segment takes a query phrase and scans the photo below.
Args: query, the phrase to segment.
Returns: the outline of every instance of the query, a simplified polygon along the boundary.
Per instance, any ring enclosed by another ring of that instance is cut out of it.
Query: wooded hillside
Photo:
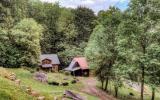
[[[40,54],[54,53],[59,55],[60,59],[62,63],[62,66],[66,66],[73,57],[78,56],[86,56],[89,62],[89,66],[93,69],[96,75],[101,82],[104,90],[108,91],[108,85],[111,80],[114,84],[115,90],[115,95],[117,98],[119,87],[123,86],[122,85],[125,80],[130,80],[141,83],[141,100],[143,100],[144,84],[148,84],[152,90],[152,100],[154,100],[155,96],[156,87],[160,85],[160,0],[131,0],[128,9],[122,11],[115,7],[111,7],[105,11],[100,11],[97,15],[90,9],[86,7],[80,6],[75,9],[62,7],[57,3],[53,4],[53,3],[42,2],[38,0],[1,0],[0,3],[0,66],[7,67],[22,67],[20,66],[34,67],[38,65]]]

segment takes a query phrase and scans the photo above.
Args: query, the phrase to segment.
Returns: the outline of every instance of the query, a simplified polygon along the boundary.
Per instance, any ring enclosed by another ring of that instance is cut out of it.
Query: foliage
[[[157,86],[159,83],[159,74],[155,74],[160,72],[159,71],[159,56],[158,51],[160,49],[156,48],[159,44],[159,31],[158,33],[159,27],[158,23],[159,21],[159,17],[158,19],[159,14],[158,10],[159,2],[156,0],[131,0],[130,5],[130,7],[123,13],[121,12],[117,9],[113,7],[110,7],[110,9],[106,11],[100,11],[98,14],[98,23],[105,27],[104,31],[102,36],[101,32],[102,31],[97,31],[97,33],[96,34],[94,30],[92,34],[91,35],[90,40],[86,49],[86,55],[91,64],[90,64],[92,67],[92,64],[97,67],[96,72],[97,77],[101,80],[105,79],[105,75],[115,82],[115,87],[117,87],[121,86],[122,79],[125,78],[130,79],[137,82],[141,81],[141,99],[143,99],[144,83],[146,82],[152,86]],[[100,57],[98,58],[95,54],[100,51],[98,50],[103,50],[99,53]],[[154,98],[154,88],[153,90],[153,94],[152,98]],[[103,30],[99,27],[97,30]],[[106,67],[110,68],[109,71],[108,71]],[[103,60],[103,62],[98,62],[96,61],[100,61]],[[101,35],[102,37],[98,39],[96,38],[100,37]],[[104,41],[104,44],[100,41]],[[104,52],[105,56],[102,56]],[[153,58],[153,55],[157,55],[155,56]],[[110,72],[110,74],[106,73]],[[156,5],[152,5],[155,4],[156,2]],[[97,43],[100,42],[100,44]],[[152,9],[154,8],[155,10]],[[134,76],[139,76],[137,77]],[[107,80],[106,83],[108,82]]]
[[[0,27],[3,28],[7,28],[7,29],[11,27],[12,25],[13,27],[13,23],[14,21],[11,15],[11,11],[1,3],[0,4]]]
[[[102,83],[102,88],[107,89],[109,81],[112,81],[116,91],[122,85],[123,79],[129,79],[137,82],[141,82],[141,99],[143,99],[144,84],[146,83],[150,85],[153,91],[152,100],[154,99],[155,89],[156,86],[160,85],[160,77],[159,73],[160,59],[159,55],[160,35],[159,33],[160,29],[159,25],[160,17],[160,0],[131,0],[128,9],[122,12],[116,7],[111,7],[106,11],[100,11],[97,16],[94,13],[91,9],[84,7],[79,7],[75,9],[62,7],[57,3],[54,4],[46,2],[42,2],[39,0],[1,0],[0,5],[0,66],[9,67],[15,67],[26,66],[30,67],[38,64],[39,57],[41,53],[55,53],[59,55],[61,61],[64,66],[68,65],[73,57],[78,56],[86,56],[89,62],[90,67],[95,70],[96,75]],[[104,88],[104,83],[106,83]]]
[[[44,27],[44,31],[42,35],[42,37],[43,37],[41,41],[42,53],[54,53],[58,52],[59,49],[57,47],[57,43],[59,39],[60,41],[61,36],[62,35],[57,32],[57,23],[60,13],[61,10],[60,9],[59,4],[55,3],[57,4],[47,3],[43,3],[39,1],[34,1],[36,2],[30,2],[29,5],[30,3],[29,10],[29,17],[33,18]]]
[[[78,43],[82,42],[83,41],[87,42],[91,33],[92,33],[93,29],[94,28],[96,24],[95,22],[96,18],[93,11],[90,9],[85,7],[81,7],[81,6],[77,8],[74,10],[75,19],[74,17],[74,23],[78,33],[78,36],[77,41],[79,41]]]
[[[96,69],[96,73],[97,77],[101,80],[102,84],[102,89],[104,81],[106,81],[106,84],[104,89],[107,90],[109,80],[113,80],[116,84],[115,85],[116,89],[120,86],[119,83],[121,83],[121,75],[119,74],[120,70],[118,70],[119,66],[120,65],[116,66],[115,63],[119,61],[119,59],[117,59],[118,55],[118,51],[119,49],[117,45],[118,39],[118,27],[121,21],[121,13],[117,8],[111,7],[110,8],[107,12],[104,11],[99,14],[99,23],[101,23],[101,25],[98,25],[93,32],[90,38],[90,40],[86,49],[86,55],[90,62],[90,65],[93,65],[97,67]],[[102,20],[103,18],[103,22]]]
[[[1,66],[11,67],[29,66],[33,66],[38,64],[39,60],[40,52],[41,54],[40,47],[40,41],[42,30],[42,26],[38,24],[32,19],[25,19],[16,25],[9,31],[2,30],[1,33],[0,37],[2,38],[0,42],[2,44],[1,47],[1,53],[0,53],[2,57],[1,58]],[[32,26],[30,25],[31,23],[32,25]]]
[[[98,27],[97,25],[90,37],[89,42],[86,49],[85,50],[85,54],[89,61],[91,62],[90,65],[91,69],[93,66],[93,68],[100,67],[102,63],[105,63],[102,61],[106,61],[104,59],[106,56],[106,50],[104,50],[105,46],[104,43],[105,45],[104,39],[106,39],[106,37],[104,33],[105,30],[103,26],[102,25],[98,25]],[[102,46],[104,47],[101,47]]]
[[[86,46],[88,40],[92,31],[95,26],[95,23],[96,17],[94,13],[91,9],[84,7],[79,7],[76,9],[67,8],[63,8],[59,6],[59,3],[54,3],[42,2],[39,0],[7,0],[2,0],[0,3],[0,26],[6,34],[23,35],[28,32],[18,29],[18,30],[15,28],[17,24],[18,23],[25,18],[33,18],[35,21],[43,26],[43,32],[40,39],[41,53],[56,53],[60,54],[62,63],[64,64],[68,64],[68,60],[66,63],[66,59],[70,59],[74,56],[83,56],[84,54],[84,49]],[[7,45],[9,46],[5,48],[9,50],[13,49],[13,51],[9,53],[5,51],[2,52],[6,54],[4,55],[11,59],[13,59],[12,62],[7,62],[5,65],[9,66],[14,65],[18,66],[20,65],[24,65],[22,61],[27,60],[26,55],[22,58],[19,56],[21,55],[19,49],[24,49],[28,46],[26,45],[20,45],[23,43],[27,41],[23,40],[16,44],[14,44],[15,39],[12,39],[12,45]],[[18,58],[21,58],[21,60],[14,60]],[[34,49],[32,45],[30,48]],[[23,24],[25,27],[25,23],[27,24],[26,22]],[[17,47],[17,46],[21,46],[22,47]],[[14,56],[9,56],[9,55],[13,55]],[[15,54],[19,53],[19,55]],[[15,41],[18,42],[18,40]],[[9,44],[11,43],[6,43]],[[27,55],[30,56],[32,55]]]
[[[148,48],[152,45],[158,42],[158,41],[151,36],[150,35],[151,32],[153,34],[154,33],[153,29],[156,29],[154,23],[155,25],[155,21],[159,20],[159,18],[157,18],[159,12],[156,11],[157,15],[153,14],[155,15],[154,17],[149,13],[154,12],[151,14],[155,13],[155,10],[153,12],[153,8],[155,8],[157,10],[158,10],[155,5],[152,4],[156,2],[159,3],[155,0],[149,1],[151,0],[142,0],[140,1],[136,0],[132,0],[131,3],[130,12],[131,12],[133,17],[135,17],[134,21],[135,21],[138,26],[139,24],[139,28],[136,29],[139,31],[139,34],[133,34],[135,35],[134,39],[136,40],[136,45],[134,47],[136,50],[134,54],[136,55],[135,58],[137,64],[137,68],[135,69],[139,69],[141,73],[140,77],[141,79],[141,99],[143,99],[144,83],[147,77],[146,74],[147,73],[151,71],[152,73],[152,70],[147,70],[150,65],[148,65],[148,62],[152,61],[153,57],[151,60],[150,56],[148,56],[149,51],[147,51],[147,47]],[[151,98],[154,98],[154,94],[153,97]],[[152,29],[152,32],[151,31]]]

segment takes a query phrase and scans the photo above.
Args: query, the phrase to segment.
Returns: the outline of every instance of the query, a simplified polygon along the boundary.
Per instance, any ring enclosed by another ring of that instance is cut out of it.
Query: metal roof
[[[41,62],[42,64],[42,60],[48,59],[52,61],[52,64],[60,64],[59,58],[58,58],[57,54],[42,54],[40,57]]]
[[[64,69],[68,71],[74,71],[74,70],[77,70],[77,69],[80,68],[80,69],[89,69],[88,64],[87,64],[87,61],[85,57],[75,57],[67,68]],[[78,66],[76,65],[77,62]],[[79,67],[77,68],[77,67]],[[76,69],[75,69],[76,68]]]
[[[87,61],[85,57],[76,57],[72,60],[78,63],[81,69],[89,69],[88,66],[88,65]]]

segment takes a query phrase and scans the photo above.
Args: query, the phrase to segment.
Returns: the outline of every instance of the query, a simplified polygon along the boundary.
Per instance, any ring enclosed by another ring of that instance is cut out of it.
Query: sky
[[[59,2],[59,4],[63,7],[72,8],[76,8],[78,6],[83,6],[87,7],[91,9],[96,13],[98,13],[98,11],[102,10],[106,10],[110,7],[108,6],[115,6],[119,8],[123,11],[124,10],[128,7],[129,0],[42,0],[40,1],[47,2],[53,2],[51,3]]]

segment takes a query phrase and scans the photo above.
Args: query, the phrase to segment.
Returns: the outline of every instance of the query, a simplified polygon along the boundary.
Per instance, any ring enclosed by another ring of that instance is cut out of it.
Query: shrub
[[[71,83],[74,84],[78,82],[76,80],[72,80]]]
[[[50,82],[47,83],[50,85],[59,86],[59,83],[54,81]]]
[[[68,86],[70,84],[68,82],[64,82],[60,85],[64,86]]]
[[[64,73],[64,70],[60,70],[59,73]]]
[[[64,74],[68,76],[70,75],[70,72],[69,71],[65,71]]]

